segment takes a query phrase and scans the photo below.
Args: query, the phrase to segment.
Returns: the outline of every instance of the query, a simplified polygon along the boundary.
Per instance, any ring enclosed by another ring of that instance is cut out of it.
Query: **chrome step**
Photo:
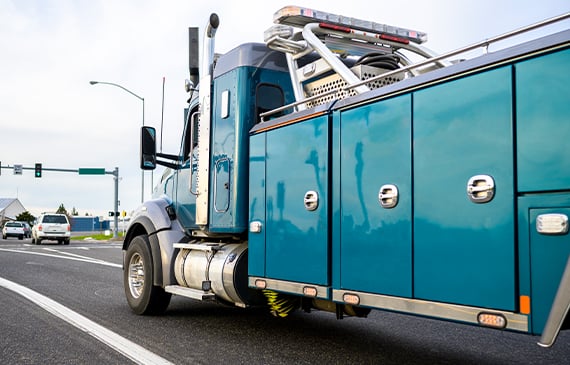
[[[170,285],[165,287],[165,291],[169,293],[203,301],[206,300],[215,300],[215,294],[201,290],[186,287],[177,285]]]

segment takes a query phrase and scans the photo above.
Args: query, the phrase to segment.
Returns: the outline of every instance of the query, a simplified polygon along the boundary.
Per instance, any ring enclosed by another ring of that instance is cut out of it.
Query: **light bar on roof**
[[[403,38],[415,43],[420,44],[427,41],[427,33],[416,31],[392,26],[369,21],[361,20],[353,18],[296,6],[287,6],[277,11],[274,15],[274,23],[288,25],[298,27],[303,27],[307,24],[312,23],[324,23],[337,25],[351,28],[366,32],[371,32],[386,36],[388,40],[392,37]]]

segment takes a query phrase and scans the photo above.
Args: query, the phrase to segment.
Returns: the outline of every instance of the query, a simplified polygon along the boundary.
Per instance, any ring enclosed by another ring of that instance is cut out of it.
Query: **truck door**
[[[512,86],[511,67],[503,67],[420,90],[413,95],[414,246],[414,297],[422,299],[507,310],[515,310],[515,243],[514,206]]]
[[[182,167],[176,175],[176,211],[178,218],[183,226],[187,228],[197,228],[195,220],[196,214],[196,197],[197,175],[197,149],[198,141],[197,128],[199,121],[198,105],[195,105],[186,116],[185,120],[186,122],[183,141],[181,148],[181,154],[183,157]]]
[[[406,95],[340,112],[340,134],[339,159],[340,183],[335,185],[339,187],[340,209],[333,209],[340,213],[340,270],[333,275],[340,276],[340,288],[380,294],[408,297],[412,295],[412,271],[411,140],[411,95]]]

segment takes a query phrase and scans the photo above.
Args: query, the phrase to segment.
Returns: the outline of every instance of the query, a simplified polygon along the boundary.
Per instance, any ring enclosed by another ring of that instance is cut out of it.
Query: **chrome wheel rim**
[[[128,277],[128,283],[130,292],[133,298],[137,299],[143,294],[144,280],[144,265],[143,260],[140,254],[134,253],[131,258],[129,264],[128,268],[129,272]]]

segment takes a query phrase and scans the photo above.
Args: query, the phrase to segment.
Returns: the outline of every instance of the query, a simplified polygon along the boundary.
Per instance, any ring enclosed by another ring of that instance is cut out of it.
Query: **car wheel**
[[[171,293],[166,293],[162,287],[153,285],[153,270],[149,239],[147,235],[141,235],[134,238],[131,242],[127,250],[125,257],[125,266],[123,273],[124,288],[128,304],[136,314],[149,315],[160,314],[166,310],[171,298]]]
[[[37,238],[35,242],[36,245],[40,245],[41,243],[41,239]]]
[[[62,242],[66,245],[69,245],[70,243],[70,239],[66,239]]]
[[[19,235],[18,238],[19,240],[23,240],[24,239],[24,235]]]

